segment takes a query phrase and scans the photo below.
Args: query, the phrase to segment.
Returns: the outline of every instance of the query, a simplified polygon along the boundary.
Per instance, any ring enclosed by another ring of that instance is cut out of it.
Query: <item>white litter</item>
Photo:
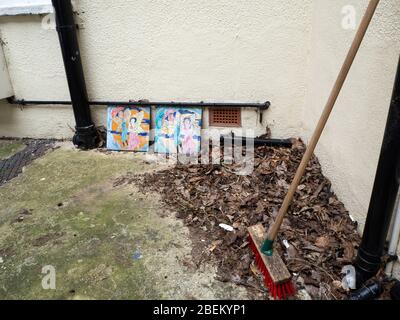
[[[342,287],[347,291],[356,289],[356,272],[354,266],[350,265],[348,265],[343,267],[341,273],[345,275],[342,280]]]
[[[289,242],[285,239],[281,242],[283,242],[283,244],[286,248],[287,249],[291,248],[290,247],[290,246]]]
[[[4,261],[2,257],[0,257],[0,263],[3,263]]]
[[[231,226],[224,224],[219,224],[219,226],[225,230],[230,232],[234,231],[234,228]]]

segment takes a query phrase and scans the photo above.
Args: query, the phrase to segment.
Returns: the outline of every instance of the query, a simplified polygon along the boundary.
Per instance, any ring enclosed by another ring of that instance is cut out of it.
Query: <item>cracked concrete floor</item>
[[[248,299],[247,290],[232,284],[218,282],[214,279],[216,267],[208,264],[198,267],[193,264],[191,255],[192,245],[187,228],[176,218],[174,213],[164,210],[157,194],[143,194],[133,185],[114,186],[115,179],[128,172],[139,173],[163,168],[150,161],[142,154],[108,154],[96,151],[76,151],[67,143],[62,143],[59,148],[36,160],[26,168],[21,175],[0,187],[0,299]],[[42,288],[42,269],[46,266],[54,266],[56,273],[56,290]]]

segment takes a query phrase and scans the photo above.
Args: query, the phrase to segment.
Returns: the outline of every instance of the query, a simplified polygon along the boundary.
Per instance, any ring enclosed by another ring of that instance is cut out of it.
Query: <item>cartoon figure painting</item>
[[[180,117],[180,121],[178,141],[178,151],[180,154],[189,155],[187,156],[197,155],[200,151],[201,129],[201,121],[202,109],[179,109]]]
[[[165,153],[169,154],[177,152],[177,134],[179,122],[178,121],[178,115],[177,110],[173,108],[162,107],[156,109],[156,119],[155,142],[155,152],[161,153]]]
[[[198,153],[200,149],[200,138],[202,109],[194,109],[172,108],[160,107],[162,108],[157,108],[156,115],[155,149],[155,152],[171,154],[178,152],[187,155],[193,155]]]
[[[143,110],[139,112],[138,112],[136,116],[137,117],[131,117],[130,120],[128,132],[129,132],[129,150],[136,150],[139,146],[140,148],[140,134],[145,133],[145,132],[141,125],[145,115]]]
[[[107,140],[107,148],[111,150],[140,151],[148,151],[149,145],[150,115],[150,108],[123,107],[117,106],[108,108]]]

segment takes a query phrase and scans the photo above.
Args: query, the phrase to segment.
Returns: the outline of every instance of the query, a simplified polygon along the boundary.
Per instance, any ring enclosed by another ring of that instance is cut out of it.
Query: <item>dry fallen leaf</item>
[[[213,252],[217,247],[223,243],[223,241],[221,240],[216,240],[218,241],[213,241],[209,249],[210,252]]]
[[[257,266],[256,266],[254,262],[253,261],[250,265],[250,269],[253,274],[257,277],[260,275],[260,272]]]
[[[315,242],[315,245],[320,248],[325,248],[329,246],[330,244],[330,242],[329,237],[325,236],[321,236],[317,238]]]
[[[245,283],[259,275],[247,242],[247,227],[261,222],[266,230],[277,214],[305,150],[304,144],[300,140],[295,140],[292,149],[263,147],[256,148],[254,155],[254,171],[247,176],[240,176],[235,173],[241,164],[228,164],[223,162],[221,149],[221,165],[186,165],[178,164],[170,169],[142,175],[128,175],[117,180],[119,185],[138,182],[140,189],[144,192],[154,192],[161,194],[166,207],[178,213],[177,217],[190,227],[193,246],[193,260],[198,261],[198,252],[204,251],[204,243],[198,239],[207,239],[211,244],[205,250],[210,254],[201,256],[201,263],[212,259],[218,266],[218,274],[221,279],[239,279]],[[280,231],[281,240],[277,242],[276,250],[286,261],[289,271],[309,281],[309,294],[316,299],[328,295],[340,299],[344,296],[342,290],[333,282],[341,279],[340,269],[354,257],[355,249],[360,241],[356,226],[343,205],[332,191],[330,181],[324,177],[318,159],[313,157],[298,188],[291,207]],[[226,231],[218,227],[221,222],[231,224],[235,230],[227,235]],[[321,282],[329,285],[331,291],[322,294],[319,289]],[[284,238],[292,245],[288,251],[282,244]],[[214,147],[211,152],[215,154]]]

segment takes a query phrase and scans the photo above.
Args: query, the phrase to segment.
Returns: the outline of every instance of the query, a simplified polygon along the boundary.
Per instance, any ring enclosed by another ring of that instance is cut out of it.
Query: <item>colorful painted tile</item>
[[[180,154],[189,155],[187,156],[197,155],[200,151],[201,134],[202,116],[202,109],[189,109],[178,109],[179,117],[179,121],[178,146],[178,151]]]
[[[155,130],[155,152],[160,153],[172,154],[177,153],[178,130],[179,128],[179,116],[177,108],[161,107],[156,109]]]
[[[202,109],[161,107],[156,110],[155,150],[155,152],[159,153],[174,154],[178,152],[187,155],[194,155],[199,153],[200,148],[202,117]]]
[[[144,152],[148,151],[149,147],[150,117],[150,107],[134,107],[110,106],[108,109],[107,132],[107,149],[119,151],[137,151]]]

